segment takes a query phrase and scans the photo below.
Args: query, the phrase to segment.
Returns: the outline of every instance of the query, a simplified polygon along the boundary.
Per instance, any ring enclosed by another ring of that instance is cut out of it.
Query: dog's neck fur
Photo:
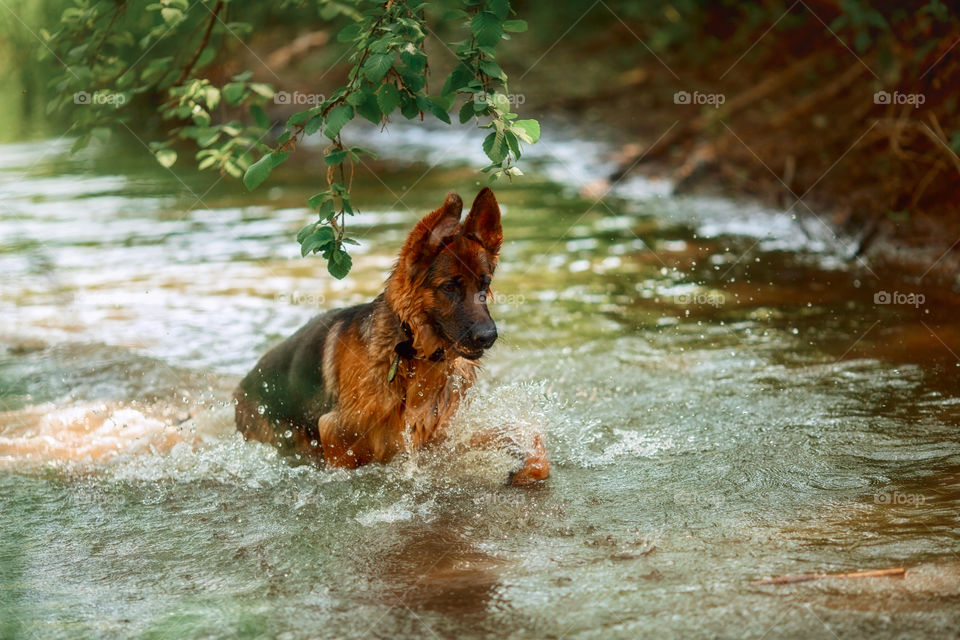
[[[370,347],[370,355],[379,360],[391,361],[397,352],[397,345],[408,342],[415,353],[411,356],[416,358],[443,359],[437,355],[444,353],[446,345],[422,313],[412,313],[412,309],[395,309],[388,300],[389,283],[386,291],[373,300],[373,310],[365,326],[365,336]],[[406,354],[400,354],[409,359],[413,359]]]
[[[387,357],[391,357],[396,344],[410,338],[404,329],[405,324],[412,335],[412,345],[419,356],[428,357],[443,348],[449,346],[436,330],[422,305],[421,296],[409,295],[408,290],[417,288],[415,283],[406,281],[409,277],[408,272],[398,265],[388,279],[383,293],[375,302],[375,312],[391,316],[389,325],[393,333],[391,339],[396,338],[389,346]]]

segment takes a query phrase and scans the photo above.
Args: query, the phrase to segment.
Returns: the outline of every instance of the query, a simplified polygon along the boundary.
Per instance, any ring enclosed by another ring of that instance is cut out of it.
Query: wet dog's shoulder
[[[350,326],[359,323],[372,313],[373,303],[369,302],[348,307],[333,309],[316,315],[288,338],[285,342],[298,347],[309,347],[314,346],[322,349],[327,335],[334,326]]]

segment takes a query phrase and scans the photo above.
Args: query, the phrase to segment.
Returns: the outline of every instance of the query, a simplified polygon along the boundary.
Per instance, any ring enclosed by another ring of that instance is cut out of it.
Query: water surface
[[[579,141],[563,128],[546,134],[528,178],[498,188],[506,236],[492,309],[502,337],[486,358],[481,381],[452,427],[454,442],[483,427],[509,424],[546,430],[554,474],[541,486],[521,490],[504,485],[515,462],[503,453],[457,452],[453,443],[354,472],[328,471],[281,458],[267,445],[244,442],[234,430],[230,391],[261,353],[320,311],[376,296],[408,228],[453,189],[469,199],[481,186],[468,154],[480,145],[466,132],[398,128],[388,136],[367,136],[381,154],[375,176],[361,170],[354,189],[364,211],[349,223],[362,241],[346,281],[332,281],[318,260],[302,259],[292,236],[310,218],[302,198],[324,187],[313,164],[286,166],[269,186],[249,195],[236,183],[175,167],[175,175],[158,168],[139,143],[68,157],[69,140],[0,145],[0,636],[29,638],[146,637],[504,637],[529,638],[951,636],[958,629],[960,465],[956,428],[960,414],[960,324],[950,295],[847,260],[848,246],[824,232],[807,237],[787,215],[717,198],[668,196],[668,185],[635,178],[599,202],[577,194],[608,166],[600,143]],[[750,586],[768,575],[908,567],[907,579],[834,580],[774,587]],[[922,305],[874,303],[880,290],[925,294]]]

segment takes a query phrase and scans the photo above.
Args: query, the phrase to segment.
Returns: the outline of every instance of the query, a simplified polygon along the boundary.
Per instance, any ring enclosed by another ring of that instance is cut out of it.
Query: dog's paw
[[[550,464],[548,459],[544,458],[530,462],[529,459],[521,470],[511,473],[509,480],[509,484],[516,486],[524,486],[548,479],[550,471]]]
[[[534,440],[534,445],[532,450],[528,452],[524,461],[522,468],[510,475],[509,483],[514,486],[522,486],[527,485],[544,480],[549,477],[550,469],[550,463],[542,437],[538,434]]]

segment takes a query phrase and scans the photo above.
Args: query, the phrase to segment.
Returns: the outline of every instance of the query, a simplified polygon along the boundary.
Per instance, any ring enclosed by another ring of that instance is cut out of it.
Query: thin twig
[[[207,47],[214,25],[218,18],[218,14],[222,9],[224,4],[224,0],[218,0],[213,11],[199,47],[192,58],[182,72],[175,84],[178,85],[182,84],[187,78],[200,57],[203,51]]]
[[[790,584],[824,579],[837,578],[891,577],[905,577],[907,572],[906,568],[893,568],[889,569],[875,570],[848,573],[828,574],[822,574],[818,573],[789,575],[753,581],[752,585],[771,585]]]

